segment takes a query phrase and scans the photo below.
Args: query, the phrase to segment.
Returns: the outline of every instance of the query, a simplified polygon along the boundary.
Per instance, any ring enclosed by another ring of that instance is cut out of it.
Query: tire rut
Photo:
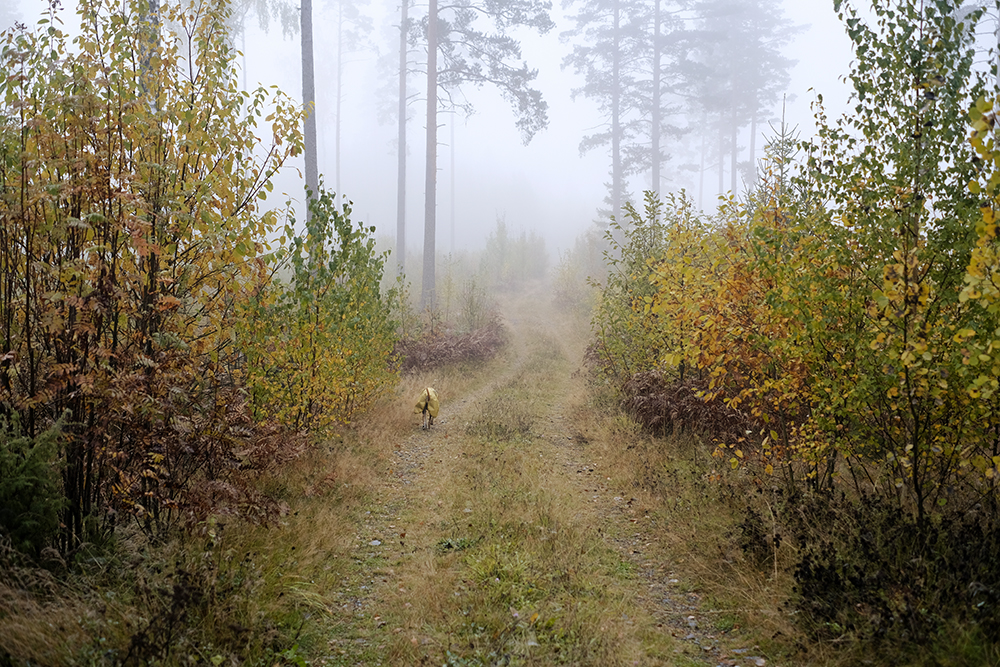
[[[489,366],[503,369],[469,394],[446,403],[442,395],[441,416],[430,431],[416,430],[400,440],[392,455],[391,468],[359,532],[355,557],[360,575],[345,587],[338,604],[345,613],[342,638],[331,645],[337,655],[331,657],[334,664],[383,664],[384,634],[404,632],[403,628],[384,628],[378,615],[381,597],[398,579],[399,573],[421,558],[433,558],[439,535],[432,527],[445,517],[434,483],[446,477],[447,467],[462,454],[462,432],[479,404],[521,373],[527,360],[520,352],[530,337],[546,336],[554,341],[571,368],[578,367],[583,354],[582,336],[568,322],[538,308],[537,293],[508,306],[507,325],[511,339],[504,363]],[[727,647],[725,638],[714,632],[698,593],[686,589],[683,572],[650,556],[648,549],[660,528],[623,492],[614,489],[599,462],[592,461],[587,439],[577,428],[574,417],[585,407],[586,381],[579,371],[556,379],[552,394],[538,397],[544,407],[537,416],[532,434],[541,454],[550,461],[553,473],[568,479],[586,508],[585,522],[633,569],[634,605],[655,620],[656,632],[668,633],[676,639],[674,654],[686,664],[762,666],[763,662],[749,651]],[[642,664],[675,664],[673,660],[651,658]],[[426,640],[415,636],[411,640],[415,645]]]
[[[446,446],[455,441],[451,434],[460,432],[480,402],[493,394],[522,371],[525,360],[518,352],[518,345],[507,345],[502,373],[486,382],[472,392],[452,402],[442,401],[441,411],[433,427],[424,431],[414,421],[414,431],[402,438],[393,450],[389,470],[375,494],[376,500],[364,513],[364,519],[356,536],[356,548],[352,556],[360,571],[344,584],[332,606],[343,613],[339,628],[344,636],[330,641],[332,654],[327,658],[327,664],[370,665],[384,663],[373,653],[383,649],[372,636],[372,629],[382,629],[380,616],[375,615],[380,595],[407,561],[434,549],[434,544],[407,543],[406,515],[429,494],[424,483],[440,475],[439,469],[446,465],[446,457],[453,457]],[[511,337],[519,336],[520,330],[514,329]],[[397,540],[401,549],[395,550]],[[432,523],[425,518],[423,524]]]

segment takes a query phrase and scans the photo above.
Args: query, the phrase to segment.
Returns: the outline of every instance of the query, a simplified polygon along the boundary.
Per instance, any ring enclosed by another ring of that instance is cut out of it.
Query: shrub
[[[255,412],[260,419],[271,418],[298,428],[349,422],[357,412],[368,407],[396,378],[390,366],[397,325],[392,318],[390,304],[398,300],[394,294],[382,295],[380,288],[386,255],[375,252],[374,228],[352,223],[350,203],[338,207],[333,195],[322,190],[312,199],[304,236],[296,234],[294,218],[285,227],[286,246],[271,258],[278,268],[287,267],[291,274],[287,282],[278,278],[256,295],[247,308],[239,326],[247,356],[247,377]]]
[[[529,280],[544,277],[548,264],[548,257],[543,239],[534,233],[521,232],[520,236],[514,236],[510,231],[504,219],[498,218],[495,229],[489,235],[481,260],[480,273],[489,288],[499,290],[516,288]]]
[[[482,327],[464,334],[449,332],[442,332],[415,339],[400,340],[395,348],[403,371],[425,370],[455,363],[486,361],[496,355],[506,341],[506,334],[502,322],[494,314],[493,318]]]
[[[15,417],[12,424],[0,417],[0,528],[10,539],[14,547],[32,556],[38,556],[42,549],[50,544],[59,528],[59,514],[65,503],[58,472],[59,440],[62,428],[61,420],[34,438],[18,435],[21,431]]]
[[[792,536],[803,548],[794,572],[796,583],[795,605],[802,613],[802,624],[814,637],[827,639],[850,635],[862,640],[902,640],[915,644],[930,644],[951,624],[975,626],[980,636],[990,642],[1000,641],[1000,570],[997,566],[997,556],[1000,552],[1000,522],[980,510],[947,513],[934,523],[925,522],[878,496],[850,500],[842,495],[823,493],[793,497],[788,514]]]
[[[626,223],[610,238],[609,275],[594,322],[595,350],[606,373],[629,390],[629,407],[648,427],[662,429],[697,418],[716,401],[749,417],[747,437],[727,433],[717,453],[761,488],[783,485],[789,498],[783,516],[803,555],[795,569],[800,617],[816,636],[854,637],[867,642],[889,637],[919,643],[955,624],[970,623],[986,641],[996,641],[996,561],[1000,459],[997,436],[1000,419],[1000,260],[997,219],[1000,196],[996,141],[997,101],[986,97],[987,78],[975,66],[975,44],[967,37],[984,14],[978,9],[957,20],[952,3],[876,0],[862,13],[852,2],[834,2],[857,54],[849,74],[856,102],[849,115],[830,123],[818,99],[816,137],[797,146],[804,159],[789,170],[796,150],[786,131],[770,146],[768,172],[750,197],[727,200],[713,219],[690,218],[682,202],[664,204],[649,195],[644,216],[628,211]],[[750,509],[737,538],[751,560],[761,561],[768,551],[761,515]],[[700,409],[685,400],[693,393],[672,381],[692,376],[707,383],[698,393],[708,404]]]
[[[0,71],[18,74],[0,77],[0,367],[0,412],[28,439],[46,431],[66,409],[74,419],[64,424],[63,489],[68,501],[62,545],[67,551],[94,537],[91,526],[110,531],[121,522],[136,520],[149,532],[169,526],[185,488],[203,472],[210,477],[231,464],[236,436],[230,428],[230,406],[239,404],[240,359],[232,343],[236,304],[245,301],[244,288],[263,278],[259,257],[277,218],[258,209],[284,159],[300,152],[302,111],[290,99],[267,89],[241,92],[226,26],[227,4],[160,1],[158,21],[151,19],[148,1],[79,0],[79,35],[65,34],[55,2],[37,29],[15,28],[0,37]],[[264,144],[254,135],[260,118],[266,124]]]

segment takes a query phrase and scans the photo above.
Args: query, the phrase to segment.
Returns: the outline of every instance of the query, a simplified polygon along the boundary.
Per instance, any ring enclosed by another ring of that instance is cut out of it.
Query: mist
[[[515,28],[511,36],[521,41],[523,61],[538,73],[534,84],[548,104],[548,125],[524,146],[509,104],[492,87],[463,86],[460,103],[475,110],[469,116],[461,110],[439,113],[437,252],[443,254],[481,247],[500,219],[513,231],[539,234],[552,254],[571,246],[575,238],[598,221],[608,190],[610,161],[607,146],[580,153],[580,140],[603,123],[598,103],[571,92],[584,84],[583,78],[562,63],[578,40],[566,37],[574,7],[555,5],[550,12],[555,28],[543,35]],[[325,187],[353,202],[355,217],[375,226],[380,237],[396,236],[396,122],[386,111],[396,104],[391,95],[398,78],[391,64],[398,54],[398,4],[392,0],[373,0],[355,5],[371,26],[361,25],[356,39],[343,44],[340,156],[338,176],[336,135],[337,5],[330,0],[316,0],[313,7],[319,171]],[[793,33],[781,54],[792,61],[787,84],[757,122],[754,157],[749,154],[749,128],[740,128],[740,163],[760,160],[769,134],[784,120],[805,138],[813,134],[812,103],[820,93],[831,118],[844,111],[849,89],[840,79],[848,70],[851,46],[829,0],[784,0],[780,11]],[[251,9],[245,20],[245,34],[233,35],[233,44],[244,53],[237,61],[245,87],[274,86],[301,100],[301,53],[298,33],[283,32],[279,19],[271,16],[266,32]],[[424,74],[415,72],[409,75],[410,93],[407,151],[406,235],[408,252],[422,250],[424,211]],[[667,138],[662,191],[683,189],[706,210],[713,210],[719,194],[716,159],[703,178],[690,166],[698,160],[699,147],[696,140]],[[267,205],[280,206],[289,201],[302,214],[304,162],[301,157],[286,163]],[[33,25],[48,3],[6,0],[0,15],[5,27],[17,19]],[[628,176],[624,190],[635,202],[651,186],[649,171]],[[63,21],[71,24],[76,9],[70,3],[63,8]],[[727,168],[724,192],[731,183]],[[737,190],[748,186],[741,176]],[[411,8],[419,16],[425,6]]]

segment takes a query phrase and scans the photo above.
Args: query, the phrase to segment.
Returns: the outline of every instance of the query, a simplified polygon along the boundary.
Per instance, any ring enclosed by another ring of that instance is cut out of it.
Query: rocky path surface
[[[443,408],[434,428],[422,432],[415,416],[411,433],[402,434],[393,450],[383,484],[357,527],[354,572],[330,605],[340,617],[337,637],[331,640],[328,664],[353,665],[443,664],[452,665],[509,664],[551,664],[543,658],[531,658],[538,652],[534,625],[542,612],[518,621],[519,610],[512,607],[511,637],[473,638],[462,653],[458,631],[439,629],[454,613],[490,615],[482,609],[503,603],[467,573],[459,552],[466,547],[456,525],[477,513],[475,497],[486,491],[457,489],[464,479],[475,485],[475,473],[456,474],[478,457],[487,462],[482,443],[468,435],[468,424],[519,381],[533,409],[529,443],[518,445],[540,461],[536,479],[529,482],[568,515],[554,531],[614,553],[627,572],[617,580],[623,612],[615,627],[636,636],[615,639],[622,656],[568,660],[565,664],[694,665],[764,665],[751,651],[727,646],[712,625],[711,614],[680,570],[655,555],[656,523],[626,492],[615,488],[612,474],[595,455],[591,435],[580,431],[578,416],[586,409],[586,383],[580,371],[584,338],[580,326],[552,311],[536,294],[505,305],[511,341],[505,358],[480,370],[469,392],[453,396],[446,387],[439,388]],[[451,597],[438,599],[428,581],[438,578]],[[490,653],[473,648],[491,642],[500,648]],[[535,604],[542,611],[555,605],[543,599]],[[570,572],[585,583],[592,574]],[[463,608],[457,600],[478,596]],[[568,606],[562,598],[555,609]]]

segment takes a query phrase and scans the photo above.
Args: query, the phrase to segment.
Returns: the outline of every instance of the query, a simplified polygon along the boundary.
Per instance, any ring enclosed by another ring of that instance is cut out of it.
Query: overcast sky
[[[590,226],[605,195],[610,161],[606,150],[598,148],[582,157],[578,149],[581,138],[600,122],[594,104],[582,98],[571,100],[570,92],[581,80],[560,65],[572,46],[560,40],[560,34],[571,27],[557,2],[553,14],[557,27],[545,36],[522,33],[525,60],[539,72],[536,83],[549,105],[550,126],[538,134],[527,147],[522,145],[509,107],[494,90],[471,91],[468,96],[478,110],[472,117],[440,115],[438,201],[438,251],[447,252],[452,249],[452,232],[456,249],[480,247],[500,216],[514,229],[533,231],[544,237],[551,253],[571,246],[576,236]],[[373,51],[355,53],[345,67],[340,180],[342,193],[353,201],[355,213],[387,236],[396,234],[396,186],[395,123],[378,124],[376,90],[380,76]],[[785,52],[796,61],[787,92],[786,120],[804,135],[812,134],[811,102],[822,92],[831,117],[843,111],[848,89],[839,79],[848,71],[850,45],[832,9],[832,0],[784,0],[785,17],[802,28]],[[252,18],[246,36],[246,74],[250,86],[276,84],[294,98],[301,97],[300,48],[297,38],[284,37],[273,23],[269,35],[259,30]],[[329,190],[334,188],[334,125],[335,35],[331,9],[321,0],[314,0],[320,171]],[[407,240],[411,250],[419,250],[423,234],[424,174],[424,127],[419,102],[412,110],[409,131]],[[369,0],[362,10],[375,20],[371,39],[383,52],[391,48],[385,26],[395,18],[397,0]],[[292,164],[280,178],[274,191],[301,200],[300,164]],[[45,3],[39,0],[20,0],[20,16],[33,24]],[[708,209],[716,196],[717,176],[706,176],[703,202]],[[633,179],[633,192],[648,185],[648,177]],[[763,150],[765,125],[757,142],[758,154]],[[66,0],[68,16],[75,14],[72,0]],[[696,189],[697,178],[692,175],[687,187]],[[739,143],[749,146],[746,130]],[[423,84],[415,78],[411,85],[418,90]],[[780,103],[773,112],[775,121],[780,114]],[[18,0],[0,0],[9,7]]]
[[[545,238],[551,251],[570,246],[577,235],[591,225],[606,193],[610,160],[605,149],[596,149],[581,157],[578,148],[581,138],[600,122],[594,104],[582,97],[572,100],[570,92],[581,80],[560,65],[572,46],[560,40],[559,34],[571,27],[555,2],[556,28],[544,37],[523,33],[524,57],[539,73],[536,83],[549,105],[550,126],[523,147],[510,108],[493,89],[469,92],[477,111],[471,118],[441,116],[438,191],[438,251],[451,250],[452,220],[452,183],[454,179],[454,238],[456,248],[480,246],[500,215],[514,229],[534,230]],[[340,190],[355,203],[355,211],[387,234],[395,234],[396,206],[395,124],[379,125],[372,81],[379,76],[373,57],[358,53],[358,60],[347,65],[344,76],[348,91],[343,114]],[[838,80],[846,72],[851,55],[849,42],[832,9],[832,0],[785,0],[785,14],[793,24],[803,27],[786,51],[797,63],[791,73],[786,112],[787,121],[805,134],[812,133],[811,103],[821,91],[831,113],[843,110],[847,94],[846,86]],[[314,0],[317,17],[316,46],[320,170],[329,188],[334,184],[333,40],[322,38],[333,29],[322,0]],[[250,81],[277,82],[285,90],[299,94],[298,43],[277,34],[265,35],[253,30],[248,33],[247,70]],[[424,128],[419,101],[413,108],[409,131],[407,240],[410,249],[418,249],[423,235],[424,175]],[[392,1],[372,0],[367,10],[380,24],[393,19],[382,14]],[[708,208],[716,197],[717,178],[711,175],[705,178],[704,205]],[[283,190],[298,196],[299,181],[280,184]],[[636,177],[634,191],[649,184]],[[740,144],[748,146],[748,134],[745,130]],[[454,127],[454,152],[451,145],[451,123]],[[758,152],[763,151],[763,136],[757,142]],[[780,105],[775,108],[774,120],[780,116]],[[264,48],[254,48],[258,40],[263,40]]]

